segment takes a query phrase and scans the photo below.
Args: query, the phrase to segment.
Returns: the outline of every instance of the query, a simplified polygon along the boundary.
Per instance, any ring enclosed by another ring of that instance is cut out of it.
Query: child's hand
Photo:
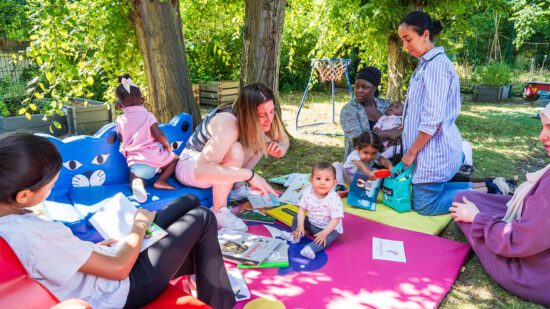
[[[323,230],[315,234],[315,238],[314,243],[320,246],[326,246],[326,238],[328,234],[325,230]]]
[[[303,226],[299,226],[293,231],[292,236],[294,240],[297,239],[302,238],[300,237],[304,236],[305,231]]]
[[[375,176],[375,171],[373,170],[367,175],[371,181],[373,181],[377,179],[376,174]]]
[[[169,151],[173,151],[173,149],[171,145],[169,144],[165,145],[163,145],[163,147],[164,149]]]

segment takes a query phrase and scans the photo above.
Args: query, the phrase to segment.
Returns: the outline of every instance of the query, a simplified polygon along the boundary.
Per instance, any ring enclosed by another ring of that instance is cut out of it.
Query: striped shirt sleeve
[[[433,136],[445,118],[446,110],[445,106],[446,104],[445,100],[448,98],[449,86],[451,83],[451,75],[444,61],[433,61],[432,66],[427,66],[424,78],[427,82],[424,83],[425,91],[425,100],[420,119],[421,119],[418,130]]]

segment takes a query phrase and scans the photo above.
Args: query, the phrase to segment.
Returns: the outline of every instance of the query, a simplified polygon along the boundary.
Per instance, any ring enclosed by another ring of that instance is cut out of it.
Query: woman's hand
[[[410,168],[412,164],[413,164],[416,159],[416,154],[414,154],[410,151],[405,154],[402,159],[402,163],[408,168]]]
[[[280,145],[276,142],[270,141],[269,143],[268,141],[266,147],[267,155],[271,157],[278,158],[282,157],[284,154],[283,150]]]
[[[251,186],[252,187],[254,187],[263,193],[261,194],[268,197],[268,194],[272,194],[278,197],[279,195],[267,182],[264,178],[255,173],[253,177],[250,181],[248,181]]]
[[[463,199],[463,203],[457,202],[453,202],[452,206],[449,209],[453,218],[455,222],[461,222],[472,223],[476,215],[480,212],[476,205],[470,201],[464,196]]]
[[[157,212],[155,211],[148,211],[147,209],[141,208],[136,212],[134,219],[134,224],[137,223],[142,223],[146,225],[144,226],[148,229],[154,220]]]

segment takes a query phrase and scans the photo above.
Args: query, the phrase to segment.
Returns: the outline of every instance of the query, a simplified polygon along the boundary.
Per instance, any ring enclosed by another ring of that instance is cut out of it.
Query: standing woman
[[[355,97],[342,108],[340,115],[340,123],[343,129],[345,138],[345,160],[354,149],[352,143],[352,139],[359,136],[362,132],[368,132],[372,131],[378,119],[385,114],[390,104],[388,100],[378,98],[379,87],[381,80],[381,71],[375,67],[370,66],[361,69],[357,74],[354,86],[354,91]]]
[[[257,83],[243,87],[234,104],[221,106],[208,113],[196,129],[188,141],[185,149],[180,156],[176,169],[176,178],[184,185],[201,188],[213,188],[213,209],[219,226],[242,231],[248,230],[246,224],[232,213],[227,206],[227,199],[236,200],[246,197],[249,189],[244,184],[245,180],[265,194],[269,193],[277,194],[262,177],[255,173],[253,169],[263,155],[279,158],[285,155],[289,145],[289,140],[283,129],[282,124],[275,111],[275,100],[273,92],[263,84]]]
[[[459,114],[461,106],[460,99],[460,85],[458,76],[451,62],[446,55],[442,47],[436,47],[433,42],[433,37],[441,32],[442,28],[438,21],[433,22],[429,14],[419,11],[415,11],[403,18],[400,23],[398,32],[405,49],[412,55],[420,61],[410,80],[407,95],[404,116],[403,143],[405,154],[402,161],[408,168],[414,163],[414,168],[412,182],[412,208],[420,214],[429,215],[438,215],[447,213],[454,197],[459,191],[470,188],[470,183],[449,182],[461,167],[464,159],[461,136],[455,122]]]

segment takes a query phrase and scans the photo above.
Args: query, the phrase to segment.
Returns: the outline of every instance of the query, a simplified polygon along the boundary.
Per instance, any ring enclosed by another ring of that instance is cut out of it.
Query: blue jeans
[[[322,251],[337,239],[341,235],[334,229],[326,238],[326,246],[317,245],[313,241],[307,245],[316,253]],[[318,227],[310,223],[307,216],[304,221],[304,229],[314,235],[323,230],[323,228]],[[292,231],[296,230],[297,224],[297,215],[293,217],[292,227]]]
[[[434,183],[412,184],[412,206],[413,210],[420,214],[431,216],[445,214],[449,213],[449,207],[451,206],[453,199],[458,192],[471,189],[471,183],[467,182],[443,182],[439,183]]]

